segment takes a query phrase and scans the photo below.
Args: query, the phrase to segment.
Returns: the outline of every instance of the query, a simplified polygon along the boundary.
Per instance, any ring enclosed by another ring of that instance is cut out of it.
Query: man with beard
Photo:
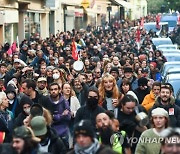
[[[84,80],[83,76],[79,75],[78,77],[74,79],[73,84],[73,88],[78,99],[81,105],[81,106],[85,105],[85,103],[87,96],[88,90],[88,86],[84,81]]]
[[[127,137],[125,131],[115,132],[112,128],[112,122],[109,116],[105,113],[101,113],[97,115],[96,120],[96,127],[98,131],[98,136],[99,142],[100,142],[105,145],[110,146],[113,150],[114,151],[120,154],[124,153],[125,154],[131,154],[130,146],[128,144]]]
[[[171,94],[171,89],[170,85],[167,84],[163,84],[161,85],[160,96],[158,96],[156,100],[154,105],[151,110],[152,110],[158,107],[163,108],[167,111],[169,115],[169,120],[171,128],[172,127],[180,127],[180,108],[175,104],[175,100],[174,98]]]
[[[87,71],[86,72],[87,78],[86,82],[90,88],[91,87],[94,86],[95,83],[93,77],[93,72],[89,70]]]
[[[36,103],[40,104],[51,112],[52,112],[52,106],[50,102],[48,97],[44,96],[37,91],[36,88],[36,82],[34,80],[30,79],[28,79],[24,80],[21,84],[22,92],[28,96],[33,102],[34,103]]]
[[[94,128],[95,130],[95,124],[96,116],[100,113],[102,113],[106,111],[101,107],[98,105],[98,101],[99,97],[98,90],[96,87],[91,87],[89,90],[88,95],[87,102],[86,100],[86,105],[79,108],[77,111],[75,119],[75,124],[76,124],[82,120],[89,120],[91,121]]]
[[[49,92],[50,94],[49,98],[52,105],[53,111],[53,122],[52,126],[57,132],[57,133],[62,139],[67,149],[69,147],[68,136],[68,128],[71,117],[70,109],[69,104],[65,99],[61,93],[61,88],[59,84],[57,83],[52,83],[49,88]]]
[[[47,81],[46,77],[39,77],[37,81],[37,91],[41,94],[45,96],[47,96],[48,95],[48,91],[46,87],[47,85]]]

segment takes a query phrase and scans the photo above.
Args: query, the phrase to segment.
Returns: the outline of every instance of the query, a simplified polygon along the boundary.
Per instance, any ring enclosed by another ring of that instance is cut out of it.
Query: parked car
[[[164,80],[164,83],[169,83],[173,86],[174,92],[174,96],[176,97],[179,90],[180,80],[180,73],[176,74],[175,75],[173,74],[167,75],[169,76],[165,79],[167,80]]]
[[[173,44],[171,39],[169,38],[152,38],[152,39],[153,44],[157,47],[160,45],[162,45],[167,44],[165,45],[169,44],[172,45]]]
[[[174,49],[163,49],[161,50],[163,54],[169,53],[173,54],[173,53],[177,54],[176,53],[180,54],[180,50]]]
[[[166,58],[166,59],[168,62],[173,61],[180,61],[180,53],[163,53],[163,54]]]
[[[176,68],[174,68],[170,67],[167,71],[165,75],[164,80],[166,80],[166,78],[169,78],[169,75],[174,74],[174,75],[179,74],[180,74],[180,67]]]
[[[180,61],[175,61],[173,62],[165,62],[161,70],[160,71],[162,79],[163,81],[166,74],[168,69],[171,68],[180,68]]]
[[[173,49],[176,49],[174,50],[178,49],[178,48],[177,44],[163,44],[165,45],[160,45],[156,48],[159,50]]]
[[[153,32],[156,32],[156,35],[160,37],[167,37],[168,35],[168,22],[161,22],[159,23],[160,27],[160,29],[157,29],[156,26],[156,22],[151,22],[147,23],[144,23],[144,28],[148,34],[151,29]]]
[[[177,15],[165,14],[167,15],[163,15],[160,20],[160,22],[168,22],[169,31],[168,29],[168,31],[169,33],[173,31],[173,30],[177,25],[178,19]]]

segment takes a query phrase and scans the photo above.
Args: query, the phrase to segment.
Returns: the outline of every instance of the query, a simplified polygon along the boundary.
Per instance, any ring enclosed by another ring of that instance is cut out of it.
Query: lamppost
[[[107,8],[108,13],[109,23],[110,25],[111,20],[111,16],[110,12],[112,11],[112,7],[109,5]]]

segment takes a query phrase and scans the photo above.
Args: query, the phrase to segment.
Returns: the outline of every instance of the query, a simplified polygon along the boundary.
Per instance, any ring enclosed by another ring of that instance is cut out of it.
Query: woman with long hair
[[[120,89],[121,93],[126,94],[127,94],[128,91],[132,91],[131,84],[129,80],[125,78],[123,79],[122,80],[122,84],[121,82]]]
[[[115,111],[113,110],[119,105],[119,101],[122,99],[123,95],[119,90],[117,85],[116,82],[115,78],[111,75],[107,73],[108,74],[104,74],[104,77],[103,75],[102,80],[100,84],[98,89],[100,98],[99,100],[99,104],[104,108],[111,111]]]
[[[69,83],[64,83],[62,86],[62,93],[64,97],[68,102],[70,107],[71,115],[71,121],[69,126],[70,130],[70,137],[71,139],[73,135],[74,119],[76,115],[77,110],[80,108],[80,103],[78,99],[75,94],[74,90],[73,89]],[[71,143],[70,146],[71,148]]]
[[[71,114],[74,119],[75,116],[77,111],[80,107],[80,104],[78,99],[77,98],[75,93],[73,89],[69,83],[64,83],[62,86],[62,93],[65,99],[68,100],[71,111]]]

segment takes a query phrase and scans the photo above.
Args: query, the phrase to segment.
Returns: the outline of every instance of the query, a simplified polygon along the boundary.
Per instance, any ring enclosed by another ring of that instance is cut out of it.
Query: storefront
[[[34,36],[38,35],[38,33],[39,35],[41,31],[40,26],[40,13],[34,12],[28,12],[24,13],[24,18],[25,34],[25,38],[28,39],[29,39],[31,35]]]
[[[12,42],[16,41],[16,39],[18,35],[18,19],[19,21],[18,15],[18,11],[14,9],[12,9],[7,10],[1,10],[0,15],[0,30],[1,34],[0,32],[1,37],[0,35],[1,39],[0,42],[3,43],[7,42],[11,44]]]

